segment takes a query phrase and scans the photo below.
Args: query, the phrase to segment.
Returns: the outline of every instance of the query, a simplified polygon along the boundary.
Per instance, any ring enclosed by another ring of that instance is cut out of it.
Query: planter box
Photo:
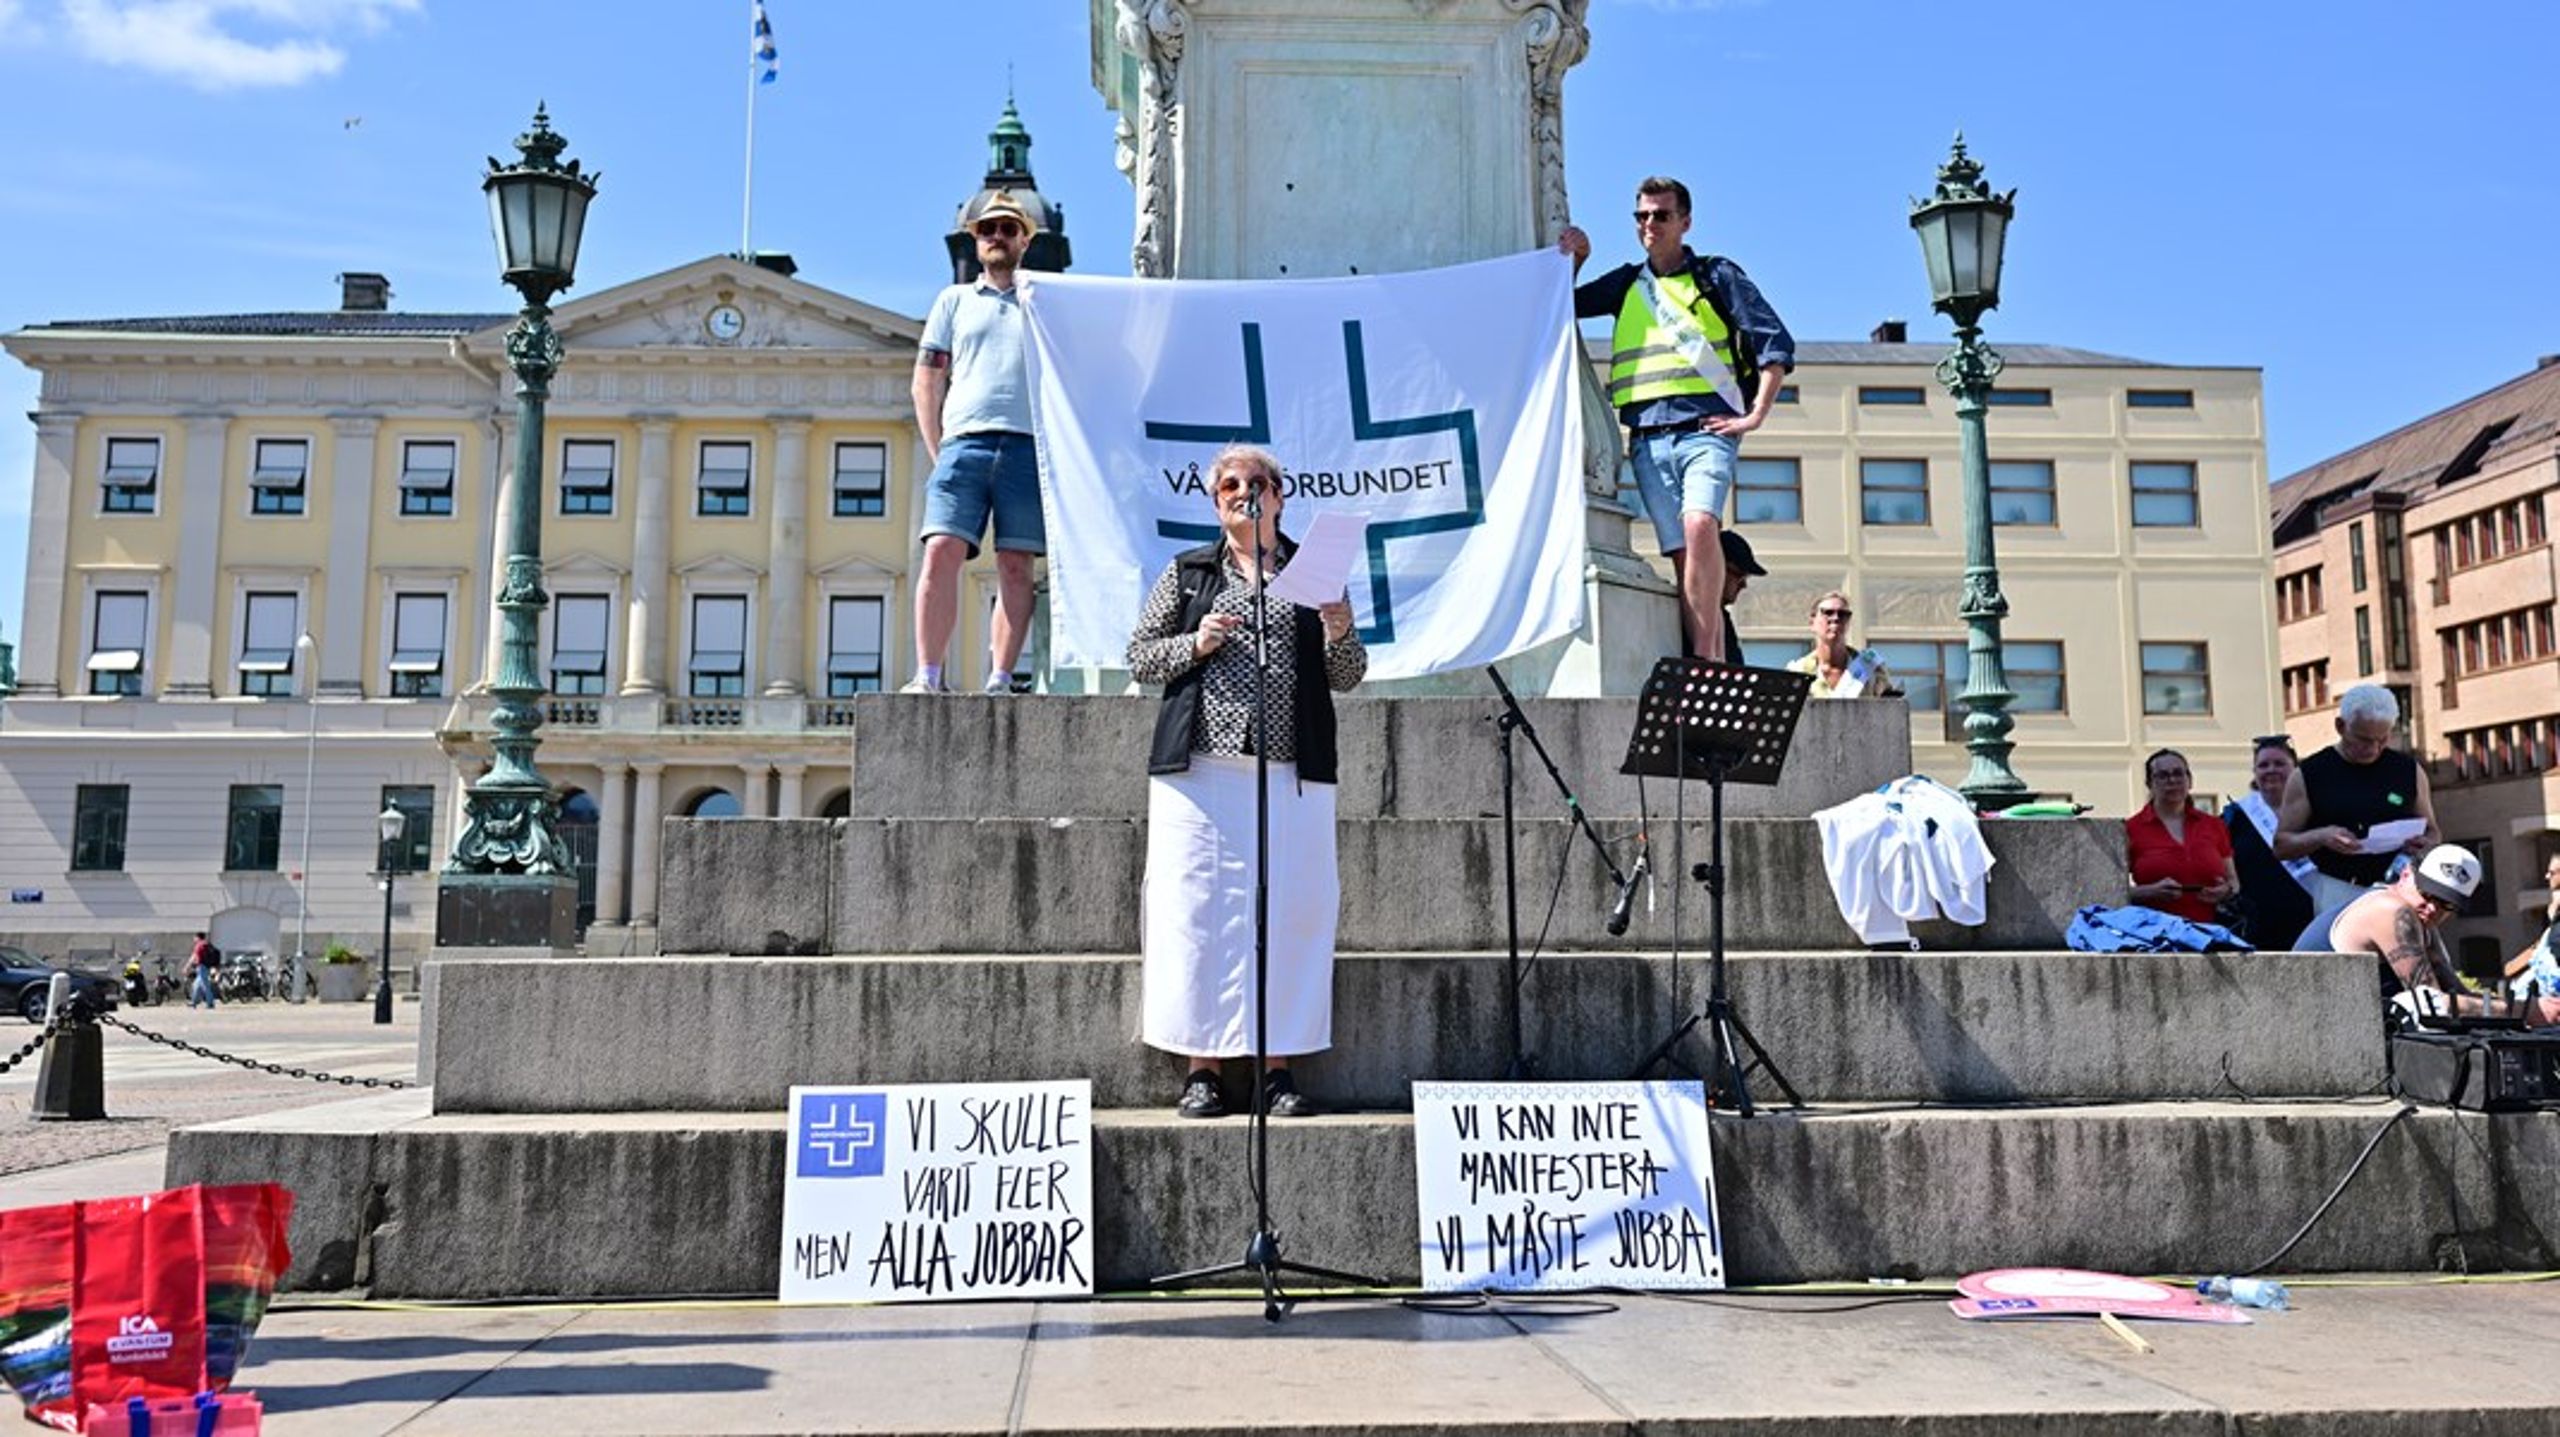
[[[364,1000],[368,992],[368,980],[372,971],[370,965],[321,963],[314,966],[311,971],[316,975],[319,1002],[356,1002]]]

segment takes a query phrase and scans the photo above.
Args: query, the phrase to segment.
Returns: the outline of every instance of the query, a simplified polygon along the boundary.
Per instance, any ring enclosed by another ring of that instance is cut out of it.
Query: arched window
[[[736,818],[743,815],[743,806],[736,796],[725,789],[713,788],[694,797],[685,807],[684,816],[703,819]]]
[[[820,807],[817,816],[823,819],[846,818],[850,816],[850,790],[836,790]]]

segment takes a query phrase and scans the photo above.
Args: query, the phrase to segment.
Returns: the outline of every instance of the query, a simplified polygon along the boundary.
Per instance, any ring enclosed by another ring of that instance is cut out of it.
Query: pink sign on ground
[[[2123,1275],[2063,1268],[1994,1269],[1965,1276],[1957,1283],[1961,1296],[1949,1305],[1960,1318],[1988,1320],[2106,1314],[2127,1318],[2244,1325],[2252,1321],[2247,1313],[2226,1304],[2205,1304],[2192,1291]]]

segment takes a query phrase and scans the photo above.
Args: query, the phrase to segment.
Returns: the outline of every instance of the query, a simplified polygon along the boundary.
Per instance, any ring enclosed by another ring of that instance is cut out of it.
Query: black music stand
[[[1621,773],[1708,782],[1711,796],[1711,857],[1691,870],[1710,895],[1709,994],[1704,1009],[1691,1013],[1643,1058],[1632,1075],[1639,1080],[1666,1061],[1706,1080],[1709,1106],[1720,1106],[1729,1097],[1737,1114],[1748,1118],[1757,1111],[1747,1082],[1752,1071],[1765,1071],[1796,1109],[1803,1101],[1736,1011],[1727,988],[1724,919],[1724,786],[1729,782],[1775,785],[1812,682],[1810,674],[1718,664],[1698,658],[1660,658],[1645,684]],[[1686,1069],[1673,1054],[1678,1044],[1703,1022],[1707,1029],[1711,1063],[1705,1075]],[[1736,1043],[1749,1051],[1752,1061],[1744,1064]]]

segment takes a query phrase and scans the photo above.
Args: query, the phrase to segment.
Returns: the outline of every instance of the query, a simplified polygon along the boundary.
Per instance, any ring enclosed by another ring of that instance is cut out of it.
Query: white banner
[[[1701,1082],[1413,1083],[1422,1283],[1427,1290],[1715,1289],[1725,1285],[1704,1092]]]
[[[1090,1295],[1092,1284],[1090,1082],[1078,1081],[791,1089],[778,1295],[786,1303],[927,1301],[956,1298]]]
[[[1487,664],[1577,629],[1583,606],[1582,444],[1569,261],[1547,250],[1408,275],[1292,281],[1162,281],[1026,273],[1022,280],[1048,548],[1052,663],[1119,667],[1146,591],[1178,552],[1218,537],[1205,477],[1219,449],[1238,441],[1270,448],[1288,473],[1281,527],[1294,538],[1322,508],[1354,513],[1368,521],[1365,562],[1354,570],[1349,594],[1376,680]]]

